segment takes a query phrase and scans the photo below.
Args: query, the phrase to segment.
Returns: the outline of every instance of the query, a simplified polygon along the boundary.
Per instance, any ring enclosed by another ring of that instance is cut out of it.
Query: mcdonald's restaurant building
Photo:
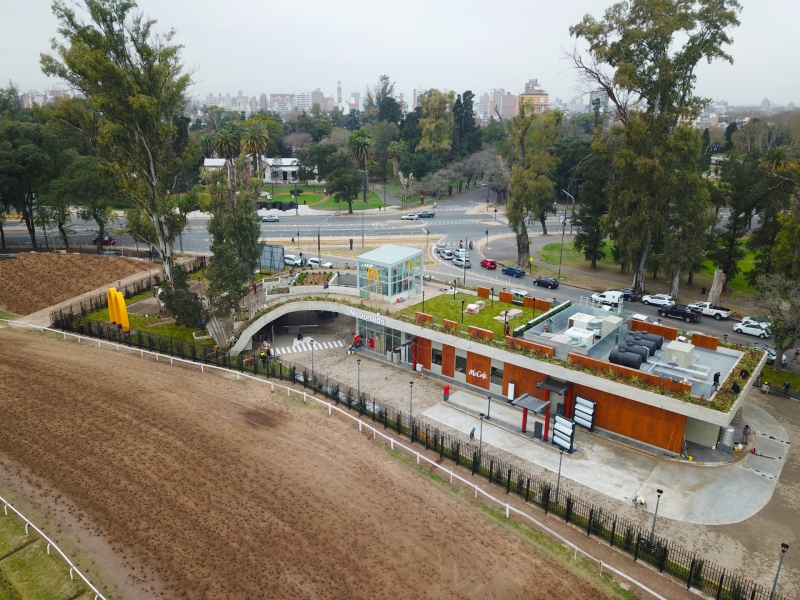
[[[360,297],[374,299],[392,303],[405,301],[422,292],[423,273],[424,263],[422,250],[405,246],[388,244],[361,255],[357,259],[357,268],[358,286]]]

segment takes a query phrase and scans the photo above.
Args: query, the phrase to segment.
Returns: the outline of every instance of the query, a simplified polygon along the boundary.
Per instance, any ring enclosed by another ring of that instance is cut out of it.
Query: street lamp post
[[[295,179],[294,188],[294,196],[296,207],[296,215],[299,215],[299,197],[297,193],[297,182]]]
[[[555,500],[557,504],[558,503],[560,487],[560,483],[561,471],[563,456],[564,451],[563,448],[560,451],[559,466],[557,479],[556,496]]]
[[[456,295],[456,291],[457,279],[458,278],[454,279],[453,290],[453,299],[455,299]]]
[[[660,500],[660,498],[663,493],[663,489],[657,489],[657,503],[655,511],[651,531],[650,540],[651,547],[654,541],[654,534],[655,530],[658,511]]]
[[[773,600],[775,593],[779,577],[784,556],[789,547],[787,543],[781,543],[781,554],[778,567],[774,581],[769,598],[769,600]]]
[[[568,192],[567,191],[562,189],[562,193],[563,192],[571,199],[572,203],[571,211],[570,228],[570,233],[572,236],[572,222],[574,215],[575,198]],[[566,208],[565,210],[565,219],[566,217]]]
[[[362,230],[362,248],[364,248],[364,214],[366,201],[367,185],[367,169],[360,170],[362,169],[358,170],[364,173],[363,186],[364,195],[363,197],[364,201],[362,206],[361,212],[362,220],[361,218]]]
[[[463,324],[464,320],[464,306],[465,302],[462,298],[461,305],[461,321]]]
[[[566,208],[565,213],[564,219],[562,222],[562,235],[560,255],[559,262],[558,279],[560,280],[562,260],[563,258],[563,253],[564,239],[566,224]]]
[[[422,295],[422,311],[424,314],[425,306],[425,292],[423,288]]]
[[[482,413],[481,412],[479,416],[480,418],[480,423],[479,442],[478,461],[479,465],[480,465],[482,457],[482,428],[483,420],[486,416]]]
[[[357,359],[357,400],[360,407],[361,400],[360,395],[360,367],[361,359]]]
[[[490,296],[491,301],[491,305],[493,308],[493,301],[494,291],[494,287],[490,288],[491,292],[491,298]]]
[[[410,413],[409,424],[411,439],[412,444],[413,442],[413,385],[413,381],[409,382],[410,388]]]
[[[466,285],[466,268],[468,257],[467,259],[468,253],[466,249],[469,247],[469,237],[465,238],[465,254],[463,258],[463,278],[462,280],[463,284],[461,285]]]
[[[321,236],[321,225],[325,223],[325,222],[331,218],[336,215],[331,215],[318,224],[318,260],[321,267],[321,240],[320,242]],[[299,230],[298,232],[298,238],[299,236]]]

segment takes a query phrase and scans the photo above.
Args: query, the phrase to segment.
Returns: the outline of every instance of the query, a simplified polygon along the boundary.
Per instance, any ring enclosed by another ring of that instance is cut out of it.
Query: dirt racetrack
[[[105,574],[110,597],[229,598],[591,598],[604,597],[604,593],[482,516],[477,509],[412,472],[352,426],[315,407],[269,392],[269,386],[232,380],[116,352],[49,337],[0,329],[0,459],[0,472],[29,471],[40,478],[55,509],[63,498],[74,506],[76,522],[92,523],[126,563],[129,575]],[[90,556],[100,569],[114,557]]]
[[[27,315],[90,291],[120,279],[145,271],[155,265],[149,262],[135,259],[72,253],[63,255],[43,252],[21,253],[17,259],[3,261],[0,265],[0,308],[19,315]]]

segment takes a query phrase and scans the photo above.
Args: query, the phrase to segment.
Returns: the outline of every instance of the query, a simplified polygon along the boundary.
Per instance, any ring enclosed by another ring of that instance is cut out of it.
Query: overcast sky
[[[567,29],[589,12],[599,18],[612,0],[555,1],[531,0],[474,0],[382,2],[306,0],[298,3],[246,0],[139,0],[140,9],[158,21],[160,30],[177,29],[176,40],[185,46],[183,55],[186,66],[195,68],[193,94],[235,93],[241,89],[245,95],[320,88],[327,95],[335,96],[337,80],[342,81],[343,97],[355,91],[361,92],[381,74],[388,74],[410,101],[412,89],[445,88],[460,91],[470,89],[478,96],[491,88],[502,88],[518,94],[528,79],[535,78],[552,95],[568,101],[576,95],[574,73],[562,58],[562,50],[574,45]],[[733,65],[719,62],[699,66],[697,93],[736,104],[758,104],[766,96],[773,104],[800,103],[800,80],[797,59],[797,26],[800,21],[800,0],[742,0],[741,26],[733,32]],[[12,79],[22,90],[47,89],[57,83],[41,74],[38,54],[49,51],[49,39],[55,35],[57,25],[47,0],[0,0],[0,86]]]

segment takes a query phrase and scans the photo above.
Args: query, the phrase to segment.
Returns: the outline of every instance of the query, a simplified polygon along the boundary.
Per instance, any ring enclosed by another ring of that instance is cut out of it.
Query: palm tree
[[[387,155],[392,159],[393,171],[395,178],[398,174],[399,168],[399,161],[407,151],[407,146],[405,142],[400,140],[401,141],[394,141],[389,144],[387,148]]]
[[[797,168],[798,162],[792,157],[791,152],[786,146],[777,146],[770,150],[759,163],[760,167],[764,168],[773,173],[784,171]]]
[[[348,141],[348,148],[351,154],[358,163],[361,170],[365,172],[364,178],[366,178],[366,163],[371,160],[373,156],[374,148],[372,137],[366,129],[362,127],[351,134]],[[366,194],[366,184],[363,190],[363,202],[367,203]]]
[[[240,132],[235,128],[227,125],[220,129],[214,138],[214,149],[218,156],[226,160],[225,167],[227,172],[229,185],[233,178],[232,160],[240,154]]]
[[[204,155],[206,158],[210,158],[214,151],[214,136],[210,134],[203,134],[200,138],[199,142]]]
[[[242,146],[246,153],[254,155],[254,170],[258,173],[260,165],[259,166],[260,155],[265,152],[269,145],[270,140],[268,132],[263,123],[257,121],[249,124],[244,127],[242,142]]]

